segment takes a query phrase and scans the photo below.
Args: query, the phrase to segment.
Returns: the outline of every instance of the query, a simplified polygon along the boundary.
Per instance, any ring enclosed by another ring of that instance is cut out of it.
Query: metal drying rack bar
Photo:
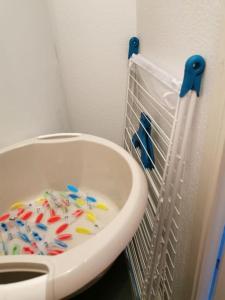
[[[175,78],[150,62],[136,51],[131,57],[130,52],[129,69],[128,74],[127,101],[125,121],[124,144],[125,149],[133,155],[140,164],[145,172],[149,187],[148,203],[146,209],[145,214],[137,232],[126,250],[132,281],[137,299],[150,300],[156,299],[169,300],[173,296],[174,272],[176,265],[176,261],[179,227],[179,223],[182,216],[180,205],[183,200],[182,189],[184,180],[187,143],[189,139],[196,101],[197,94],[199,94],[200,85],[195,84],[197,79],[200,83],[201,79],[192,77],[193,86],[190,86],[190,78],[184,77],[183,84]],[[153,145],[155,160],[153,161],[137,132],[140,125]],[[141,113],[145,113],[151,120],[152,133],[147,132],[140,120]],[[149,158],[153,166],[152,170],[145,168],[141,158],[141,151],[145,151],[145,155]],[[136,134],[142,149],[136,148],[131,138]],[[179,93],[183,93],[186,87],[186,95],[181,98]],[[188,92],[189,89],[194,89],[195,91]],[[191,67],[194,68],[193,61]]]

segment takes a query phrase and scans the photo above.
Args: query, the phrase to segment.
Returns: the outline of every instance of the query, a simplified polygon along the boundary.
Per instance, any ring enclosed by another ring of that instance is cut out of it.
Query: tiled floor
[[[130,281],[127,266],[124,255],[121,255],[116,261],[108,272],[104,276],[104,277],[97,282],[97,283],[81,294],[75,297],[71,298],[71,300],[95,300],[93,299],[100,300],[134,300],[132,293]]]

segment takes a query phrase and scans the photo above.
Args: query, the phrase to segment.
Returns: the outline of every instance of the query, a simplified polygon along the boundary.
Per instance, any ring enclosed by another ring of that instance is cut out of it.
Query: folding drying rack
[[[145,214],[139,228],[126,250],[132,281],[137,299],[149,300],[162,299],[168,300],[172,298],[173,290],[174,273],[176,261],[179,228],[179,224],[182,217],[181,202],[184,201],[183,187],[188,144],[196,103],[196,99],[199,94],[201,79],[205,66],[203,58],[199,56],[193,56],[186,63],[183,83],[150,62],[140,54],[133,54],[129,52],[130,58],[129,63],[126,116],[124,138],[124,146],[139,162],[146,174],[149,188],[148,201]],[[149,117],[151,122],[151,134],[146,132],[154,147],[154,163],[142,142],[141,137],[137,136],[143,149],[135,148],[132,138],[142,124],[139,119],[142,112]],[[145,151],[154,166],[152,170],[146,169],[141,159],[141,151]]]

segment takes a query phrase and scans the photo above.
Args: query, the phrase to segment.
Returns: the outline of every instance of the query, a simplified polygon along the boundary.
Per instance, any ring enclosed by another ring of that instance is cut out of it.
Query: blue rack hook
[[[130,59],[133,54],[138,54],[139,50],[139,39],[136,37],[132,37],[131,39],[130,37],[129,44],[128,59]]]
[[[201,82],[202,76],[204,72],[206,63],[203,57],[199,55],[194,55],[189,58],[186,62],[185,66],[184,77],[180,93],[180,97],[184,97],[187,93],[187,92],[191,90],[196,91],[198,98],[200,93]]]

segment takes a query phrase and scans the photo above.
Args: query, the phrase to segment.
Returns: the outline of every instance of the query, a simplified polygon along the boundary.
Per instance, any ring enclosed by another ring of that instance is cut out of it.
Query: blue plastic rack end
[[[138,54],[139,50],[139,39],[136,37],[132,37],[129,41],[129,46],[128,59],[130,59],[133,54]]]
[[[220,265],[221,260],[222,260],[225,249],[225,225],[224,227],[222,237],[220,243],[219,248],[215,265],[213,273],[212,280],[209,292],[208,300],[212,300],[214,298],[214,294],[216,286],[217,279]]]
[[[201,82],[202,76],[204,72],[206,63],[203,57],[199,55],[194,55],[189,58],[186,62],[185,66],[184,77],[180,93],[180,97],[184,97],[190,90],[196,91],[198,98],[200,93]]]

